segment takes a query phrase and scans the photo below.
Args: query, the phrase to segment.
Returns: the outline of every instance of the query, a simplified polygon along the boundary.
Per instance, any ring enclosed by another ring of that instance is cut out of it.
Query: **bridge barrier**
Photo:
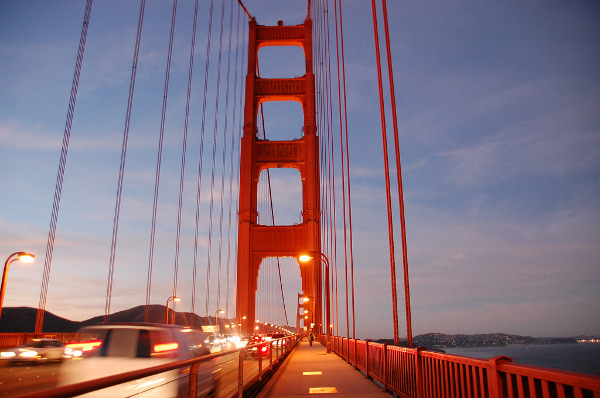
[[[185,396],[196,397],[197,374],[202,363],[218,358],[224,359],[217,366],[223,367],[228,364],[236,367],[222,372],[217,381],[219,396],[232,397],[255,396],[283,362],[286,357],[296,348],[301,339],[301,335],[293,335],[282,338],[250,345],[238,349],[211,354],[196,358],[173,362],[152,367],[67,385],[23,395],[15,398],[64,398],[73,397],[169,371],[189,367],[189,372],[185,372],[189,387],[188,391]],[[257,369],[247,363],[248,349],[255,347],[259,349],[266,345],[270,345],[269,356],[265,357],[259,354],[257,358]],[[144,391],[136,391],[132,396],[142,393]],[[230,381],[226,383],[222,382],[226,377]],[[151,388],[161,387],[156,385]]]
[[[404,398],[443,398],[458,397],[481,398],[600,398],[600,377],[596,376],[514,363],[511,357],[500,356],[489,359],[479,359],[428,351],[425,347],[407,348],[340,337],[331,337],[331,347],[334,352],[383,386],[386,390]],[[322,344],[327,344],[323,335],[318,337]]]

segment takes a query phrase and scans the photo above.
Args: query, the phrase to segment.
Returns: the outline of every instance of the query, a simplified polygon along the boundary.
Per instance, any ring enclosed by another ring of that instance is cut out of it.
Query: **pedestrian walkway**
[[[384,398],[390,396],[382,388],[369,379],[362,373],[332,352],[327,355],[325,346],[315,341],[311,347],[307,341],[303,340],[257,397],[259,398],[272,397],[308,397],[314,394],[342,394],[346,397],[379,397]]]

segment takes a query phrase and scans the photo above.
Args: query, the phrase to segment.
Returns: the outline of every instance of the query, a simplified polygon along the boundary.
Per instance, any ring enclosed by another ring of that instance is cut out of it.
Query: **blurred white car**
[[[55,339],[43,338],[41,339],[34,339],[23,345],[7,350],[0,352],[0,359],[4,362],[11,364],[22,363],[44,363],[50,361],[62,361],[65,347],[61,341]]]
[[[59,371],[59,385],[70,384],[187,359],[202,356],[209,353],[208,347],[203,344],[205,336],[202,332],[179,326],[152,324],[108,324],[81,328],[79,332],[82,341],[66,344],[65,353],[74,359],[64,363]],[[151,376],[86,394],[84,396],[120,397],[134,395],[138,397],[177,397],[186,395],[189,388],[188,379],[190,368],[186,367]],[[219,369],[213,359],[201,364],[198,374],[197,397],[213,396],[217,390],[216,375]]]

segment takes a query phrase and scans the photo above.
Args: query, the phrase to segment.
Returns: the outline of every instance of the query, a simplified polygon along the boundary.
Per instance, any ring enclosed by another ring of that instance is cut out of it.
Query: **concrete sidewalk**
[[[259,398],[270,397],[308,397],[314,394],[323,394],[332,393],[343,394],[347,397],[378,397],[383,398],[391,396],[359,371],[332,352],[327,355],[326,348],[321,344],[315,341],[311,347],[307,341],[303,340],[261,392],[258,396]]]

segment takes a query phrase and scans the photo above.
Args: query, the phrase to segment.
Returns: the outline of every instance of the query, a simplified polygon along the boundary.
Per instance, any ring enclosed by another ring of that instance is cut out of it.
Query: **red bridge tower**
[[[319,156],[315,109],[315,81],[312,64],[312,21],[307,18],[302,26],[259,26],[253,18],[249,24],[248,70],[246,84],[243,136],[241,142],[238,248],[236,315],[244,333],[252,333],[254,328],[256,291],[260,264],[265,257],[297,257],[304,253],[318,258],[321,252],[320,223]],[[300,172],[302,183],[303,223],[296,225],[267,226],[258,224],[257,201],[257,186],[260,173],[264,168],[296,168]],[[297,101],[301,103],[304,117],[304,137],[289,141],[276,141],[262,140],[257,137],[257,117],[260,104],[267,101]],[[299,46],[304,50],[306,69],[305,76],[293,78],[265,79],[257,77],[257,59],[259,49],[265,46]],[[300,264],[303,291],[305,295],[314,298],[314,321],[319,329],[322,322],[321,297],[321,277],[319,260]]]

